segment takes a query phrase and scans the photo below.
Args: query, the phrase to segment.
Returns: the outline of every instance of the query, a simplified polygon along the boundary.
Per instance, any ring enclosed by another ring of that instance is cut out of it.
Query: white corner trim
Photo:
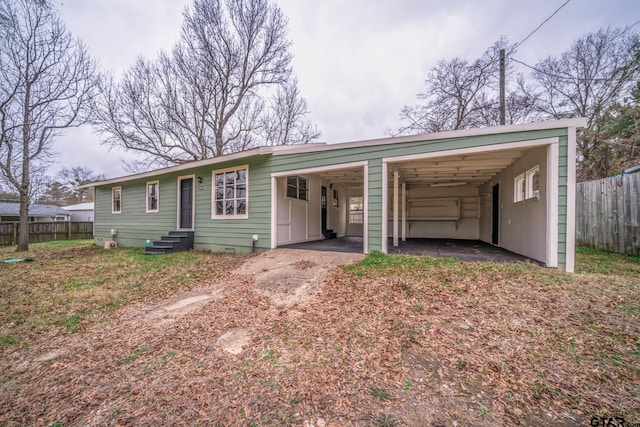
[[[576,127],[571,127],[566,131],[568,132],[567,173],[567,202],[566,225],[566,252],[565,271],[570,272],[574,272],[575,264],[575,238],[576,208],[575,204],[576,194]]]
[[[558,159],[559,151],[559,143],[549,144],[547,151],[547,203],[546,258],[546,267],[558,267],[558,218],[559,174],[559,163]]]
[[[388,193],[388,165],[384,159],[382,162],[382,214],[381,243],[382,253],[388,253],[388,247],[387,249],[388,240],[387,236],[388,230],[388,205],[387,201]]]
[[[369,179],[368,168],[368,162],[364,162],[364,168],[363,199],[363,253],[368,254],[369,252],[368,240],[369,232],[368,207],[368,195],[369,191],[368,184]]]
[[[271,243],[270,245],[271,249],[275,249],[277,246],[277,179],[274,175],[271,178]]]

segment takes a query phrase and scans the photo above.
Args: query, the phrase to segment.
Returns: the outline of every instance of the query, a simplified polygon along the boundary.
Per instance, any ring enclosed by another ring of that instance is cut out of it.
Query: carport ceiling
[[[495,175],[510,165],[516,160],[526,154],[527,149],[513,149],[461,155],[442,156],[389,164],[389,171],[391,175],[396,169],[399,173],[401,181],[410,184],[428,185],[432,184],[445,185],[465,182],[471,185],[481,185],[489,180]]]
[[[355,167],[351,168],[321,172],[317,174],[323,179],[330,183],[338,185],[355,186],[359,185],[363,185],[364,179],[363,175],[364,173],[363,167]]]

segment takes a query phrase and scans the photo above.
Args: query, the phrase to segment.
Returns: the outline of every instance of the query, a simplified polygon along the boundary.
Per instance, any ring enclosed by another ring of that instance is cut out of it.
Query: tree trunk
[[[20,195],[20,205],[19,228],[18,243],[16,251],[19,252],[28,250],[29,242],[29,201],[28,192],[21,188]]]

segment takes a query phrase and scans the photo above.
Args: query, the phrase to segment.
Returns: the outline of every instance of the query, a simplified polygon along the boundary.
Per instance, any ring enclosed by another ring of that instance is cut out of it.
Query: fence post
[[[17,244],[17,231],[18,223],[14,222],[13,223],[13,244]]]
[[[71,240],[72,233],[71,232],[71,222],[69,218],[69,221],[66,222],[68,229],[68,240]]]

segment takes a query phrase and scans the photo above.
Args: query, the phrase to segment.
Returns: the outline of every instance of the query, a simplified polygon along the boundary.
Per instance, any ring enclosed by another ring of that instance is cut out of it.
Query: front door
[[[178,219],[179,228],[188,230],[193,229],[193,188],[194,180],[192,176],[188,178],[184,178],[179,181],[179,221]]]
[[[492,202],[492,244],[497,245],[499,244],[499,210],[500,206],[499,193],[499,184],[493,185]]]

